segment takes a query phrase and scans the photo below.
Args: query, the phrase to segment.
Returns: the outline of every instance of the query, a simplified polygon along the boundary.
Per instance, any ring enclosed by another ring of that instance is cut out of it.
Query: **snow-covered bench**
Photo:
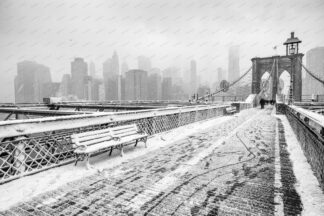
[[[120,149],[121,156],[123,156],[123,149],[124,145],[128,144],[135,141],[135,148],[138,142],[143,141],[145,144],[145,149],[147,146],[146,144],[148,135],[145,133],[138,130],[136,124],[130,124],[132,125],[120,126],[99,130],[92,131],[76,134],[71,135],[71,139],[73,144],[74,152],[76,155],[76,159],[75,166],[79,160],[83,160],[86,156],[87,164],[86,162],[87,168],[91,168],[90,167],[89,159],[92,153],[95,153],[110,149],[109,155],[111,155],[113,149],[116,148]]]
[[[236,107],[230,106],[232,107],[228,107],[224,110],[226,110],[226,114],[232,114],[236,113],[237,109],[236,111]]]

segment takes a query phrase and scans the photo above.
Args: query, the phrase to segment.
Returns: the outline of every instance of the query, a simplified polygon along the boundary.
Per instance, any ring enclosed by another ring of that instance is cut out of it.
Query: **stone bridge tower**
[[[276,99],[277,89],[278,91],[279,78],[283,71],[287,71],[290,75],[290,100],[297,101],[301,101],[302,95],[302,59],[304,54],[298,52],[298,44],[302,42],[296,37],[294,37],[293,31],[291,34],[291,38],[288,38],[284,45],[286,45],[286,56],[276,56],[261,58],[256,57],[252,59],[252,94],[258,94],[261,89],[261,78],[264,73],[268,71],[268,72],[273,71],[271,75],[272,79],[272,99]]]

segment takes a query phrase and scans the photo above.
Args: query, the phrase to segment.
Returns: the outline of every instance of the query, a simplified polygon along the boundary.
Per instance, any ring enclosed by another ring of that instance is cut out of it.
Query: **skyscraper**
[[[72,91],[71,80],[71,78],[70,74],[64,74],[62,78],[62,80],[60,84],[59,92],[60,94],[59,96],[67,97],[67,96],[71,95]]]
[[[128,64],[125,62],[123,62],[121,66],[121,74],[124,78],[125,77],[125,73],[129,70]]]
[[[72,94],[76,96],[77,96],[78,99],[87,99],[88,95],[88,90],[87,86],[88,78],[87,79],[88,73],[88,67],[87,63],[82,59],[84,58],[75,58],[73,62],[71,62],[71,76],[72,90]]]
[[[149,75],[148,80],[148,100],[161,100],[161,76],[157,73],[153,73]]]
[[[228,81],[231,82],[239,78],[240,74],[239,70],[239,46],[233,46],[229,48],[228,65]]]
[[[168,77],[164,77],[166,78],[163,78],[162,83],[162,100],[171,100],[172,98],[172,78]]]
[[[35,62],[28,61],[24,61],[17,64],[17,75],[14,82],[15,84],[15,99],[16,103],[20,103],[29,102],[29,103],[36,102],[42,102],[45,92],[43,92],[46,84],[52,84],[51,77],[49,68],[43,65],[39,64]]]
[[[134,70],[131,70],[127,72],[126,71],[125,86],[125,99],[128,100],[146,100],[147,98],[147,91],[148,93],[147,86],[147,72],[142,70],[136,70],[138,69]]]
[[[324,79],[324,47],[319,47],[309,50],[306,54],[306,68],[310,70],[314,75],[321,79]],[[320,82],[316,80],[310,75],[306,72],[306,76],[303,83],[303,95],[320,94],[324,95],[324,86]]]
[[[195,60],[192,60],[190,64],[190,92],[191,95],[196,93],[197,89],[197,65]]]
[[[103,64],[103,72],[105,91],[105,96],[106,100],[120,100],[121,98],[121,79],[119,71],[119,62],[117,53],[114,51],[112,58],[107,59]]]
[[[94,78],[96,77],[96,75],[95,64],[92,62],[90,62],[89,65],[89,75]]]

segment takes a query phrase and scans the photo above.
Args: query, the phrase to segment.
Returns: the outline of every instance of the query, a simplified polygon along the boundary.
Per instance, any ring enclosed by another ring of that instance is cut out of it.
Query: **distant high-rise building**
[[[172,78],[172,83],[175,83],[179,84],[180,80],[182,80],[180,75],[180,71],[179,68],[175,67],[169,67],[164,70],[163,71],[163,78],[167,78],[168,77]]]
[[[239,78],[240,74],[239,63],[239,46],[233,46],[229,48],[228,65],[228,81],[231,82]]]
[[[171,100],[172,98],[172,78],[168,77],[164,78],[163,79],[161,88],[162,90],[162,100]]]
[[[50,69],[44,65],[38,64],[35,62],[28,61],[24,61],[17,64],[17,75],[15,78],[15,99],[16,103],[35,102],[42,102],[44,95],[44,84],[52,84],[51,78]]]
[[[62,80],[60,84],[59,91],[59,96],[67,97],[67,96],[71,95],[72,91],[71,81],[71,77],[70,74],[64,74],[62,78]]]
[[[162,96],[161,89],[161,76],[157,73],[152,73],[154,74],[150,74],[148,78],[148,100],[161,100],[161,94]]]
[[[96,75],[95,64],[92,62],[90,62],[89,65],[89,75],[94,78],[96,77]]]
[[[105,101],[105,88],[103,82],[100,82],[98,92],[99,90],[99,101]]]
[[[136,70],[131,70],[127,72],[126,71],[125,86],[125,99],[128,100],[146,100],[148,91],[147,88],[147,72],[142,70],[134,69]]]
[[[121,78],[121,100],[125,100],[126,98],[125,85],[125,81],[126,79],[123,75]]]
[[[123,62],[121,66],[121,74],[124,78],[125,77],[125,73],[129,70],[128,64],[125,62]]]
[[[144,56],[139,56],[138,59],[138,69],[143,70],[149,72],[151,71],[151,62],[149,58]]]
[[[324,47],[319,47],[309,50],[306,54],[306,68],[310,70],[310,72],[314,73],[314,75],[323,80],[324,78]],[[303,83],[303,95],[319,94],[323,95],[324,93],[324,86],[320,82],[316,80],[312,77],[306,71],[306,76]]]
[[[88,67],[87,63],[82,59],[84,58],[75,58],[73,62],[71,62],[71,76],[72,90],[72,94],[76,96],[77,96],[78,99],[87,99],[88,97],[88,89],[87,85],[88,79]]]
[[[116,50],[111,58],[106,60],[103,64],[103,72],[105,91],[105,96],[106,100],[120,100],[121,90],[121,85],[120,81],[121,79],[119,71],[119,62],[117,52],[116,54]]]
[[[191,89],[190,94],[195,94],[197,90],[197,78],[198,80],[197,73],[197,65],[195,60],[192,60],[190,64],[190,87]]]
[[[60,85],[60,83],[58,82],[47,82],[49,83],[44,83],[42,86],[42,98],[46,98],[58,96]]]
[[[102,82],[101,80],[96,78],[90,77],[89,86],[90,90],[89,88],[89,98],[88,98],[89,100],[98,101],[99,99],[99,88]]]

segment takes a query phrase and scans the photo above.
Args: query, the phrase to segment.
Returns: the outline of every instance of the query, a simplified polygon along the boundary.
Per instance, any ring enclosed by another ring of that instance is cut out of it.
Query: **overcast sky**
[[[231,1],[223,0],[100,0],[0,0],[0,102],[12,101],[14,93],[13,86],[13,79],[17,72],[16,63],[23,60],[32,60],[50,67],[52,75],[55,81],[60,81],[62,74],[70,72],[70,63],[74,57],[83,57],[87,62],[92,61],[96,64],[97,71],[102,74],[102,62],[113,54],[113,50],[117,51],[121,62],[126,61],[130,68],[136,68],[136,57],[142,54],[151,58],[153,66],[163,69],[169,66],[179,66],[185,72],[189,66],[191,58],[196,60],[198,72],[203,76],[215,72],[218,66],[227,69],[228,49],[230,45],[240,45],[240,67],[242,72],[251,66],[250,58],[257,56],[262,57],[277,54],[284,54],[285,50],[282,44],[290,35],[290,31],[295,31],[295,35],[303,41],[301,45],[301,53],[315,47],[324,45],[324,0],[235,0]],[[273,51],[274,46],[278,46],[277,52]]]

